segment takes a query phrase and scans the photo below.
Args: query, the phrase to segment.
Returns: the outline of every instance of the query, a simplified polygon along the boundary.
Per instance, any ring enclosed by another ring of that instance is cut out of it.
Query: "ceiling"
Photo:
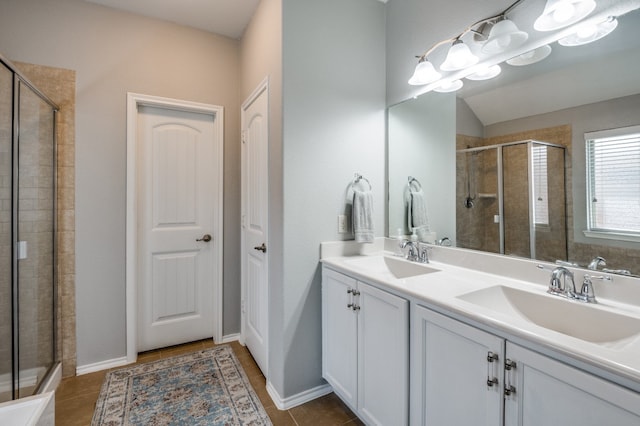
[[[154,18],[164,20],[218,34],[235,39],[241,38],[258,5],[260,0],[84,0],[96,4]]]
[[[218,34],[235,39],[241,38],[258,5],[261,0],[84,0],[84,1],[149,17],[164,20]],[[388,0],[377,0],[386,4]]]

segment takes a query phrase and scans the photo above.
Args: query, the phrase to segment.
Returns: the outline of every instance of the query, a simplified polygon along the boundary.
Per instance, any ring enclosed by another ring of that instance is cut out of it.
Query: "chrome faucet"
[[[410,261],[416,261],[422,263],[429,263],[428,252],[429,247],[413,241],[408,240],[404,240],[400,246],[403,249],[409,247],[406,255],[406,259]]]
[[[566,268],[562,266],[559,266],[554,269],[551,276],[548,293],[562,296],[570,298],[574,298],[576,296],[576,292],[574,278],[574,274]],[[568,282],[570,283],[570,287],[568,286]]]
[[[415,261],[418,260],[418,252],[416,246],[416,244],[412,241],[408,240],[404,240],[401,244],[400,247],[403,249],[407,247],[409,247],[409,248],[406,255],[406,259],[411,261]]]
[[[596,257],[592,259],[590,263],[588,264],[587,268],[591,270],[597,270],[599,266],[606,266],[606,261],[603,257],[599,256],[596,256]]]

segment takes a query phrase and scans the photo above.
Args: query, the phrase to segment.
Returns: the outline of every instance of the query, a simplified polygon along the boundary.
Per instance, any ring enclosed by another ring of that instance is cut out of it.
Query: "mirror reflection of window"
[[[547,150],[546,146],[533,145],[532,148],[531,159],[533,175],[533,191],[532,195],[533,201],[534,224],[538,227],[543,226],[549,227],[549,207],[548,184]]]

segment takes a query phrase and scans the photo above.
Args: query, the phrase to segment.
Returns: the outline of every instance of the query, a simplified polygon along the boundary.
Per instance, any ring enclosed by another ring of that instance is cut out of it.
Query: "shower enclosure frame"
[[[563,154],[563,164],[566,160],[566,147],[562,145],[553,143],[535,140],[531,139],[523,140],[482,146],[456,150],[456,154],[467,153],[476,153],[496,149],[498,213],[499,217],[499,254],[505,254],[504,203],[504,180],[503,157],[503,149],[506,147],[526,144],[528,153],[527,172],[529,195],[528,212],[529,210],[529,239],[530,257],[535,260],[536,254],[535,223],[533,219],[534,215],[534,205],[532,199],[535,192],[533,187],[534,183],[534,173],[532,161],[533,156],[532,153],[534,144],[561,149]],[[566,185],[566,167],[563,167],[564,181]],[[566,204],[566,187],[565,188],[565,206]]]
[[[12,352],[11,372],[12,400],[19,398],[20,371],[19,292],[19,226],[20,156],[21,119],[20,102],[21,89],[28,89],[51,108],[52,157],[52,201],[51,205],[52,211],[51,245],[52,249],[51,259],[52,313],[51,340],[52,344],[51,363],[42,377],[37,383],[33,393],[39,393],[40,389],[48,384],[52,378],[53,373],[59,363],[57,359],[57,348],[58,332],[57,327],[58,297],[58,279],[57,220],[58,194],[57,171],[57,117],[59,110],[58,105],[39,89],[8,60],[0,54],[0,63],[11,72],[12,88],[11,169],[11,246],[11,337]]]

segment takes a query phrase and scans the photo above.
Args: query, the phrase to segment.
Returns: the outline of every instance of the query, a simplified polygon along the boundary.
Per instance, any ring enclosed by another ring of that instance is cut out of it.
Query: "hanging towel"
[[[410,196],[410,203],[408,211],[409,215],[409,227],[412,228],[421,229],[425,231],[430,231],[426,208],[426,201],[422,189],[416,191],[411,189]]]
[[[352,229],[355,236],[355,241],[363,243],[373,243],[374,239],[373,212],[373,195],[371,191],[363,191],[353,188],[354,194],[352,208]]]

